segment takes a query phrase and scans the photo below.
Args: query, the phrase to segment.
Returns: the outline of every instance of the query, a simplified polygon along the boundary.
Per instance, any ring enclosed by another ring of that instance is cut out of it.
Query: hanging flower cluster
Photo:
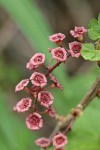
[[[30,79],[25,79],[18,83],[14,90],[17,92],[22,91],[22,90],[29,94],[29,97],[22,98],[14,107],[13,110],[19,112],[17,113],[22,113],[28,111],[29,113],[26,118],[26,125],[28,129],[33,130],[38,130],[43,127],[44,122],[42,118],[43,113],[48,115],[51,117],[56,117],[56,113],[53,106],[54,97],[51,92],[51,90],[49,91],[48,92],[47,87],[49,87],[49,89],[56,88],[63,90],[63,87],[57,79],[52,73],[56,67],[58,67],[61,63],[65,63],[68,58],[71,57],[79,57],[82,46],[82,41],[84,33],[88,31],[83,27],[75,27],[75,29],[70,31],[71,35],[76,38],[78,39],[78,41],[74,41],[70,43],[69,44],[69,49],[64,48],[62,45],[63,40],[65,39],[65,35],[61,33],[57,33],[51,36],[49,36],[49,40],[52,42],[56,43],[58,47],[54,48],[49,48],[49,52],[51,53],[51,57],[50,64],[46,67],[44,63],[45,63],[45,54],[40,53],[36,53],[29,61],[26,65],[26,68],[33,71],[32,75],[28,78]],[[67,137],[62,133],[56,133],[52,140],[43,137],[36,140],[35,143],[42,148],[45,149],[52,144],[54,145],[55,150],[64,150],[64,146],[68,143]],[[38,68],[42,67],[46,69],[46,73],[45,74],[40,72]],[[43,112],[39,111],[39,105],[43,106]],[[51,60],[55,60],[55,64],[53,65],[51,64]],[[50,82],[47,81],[51,80],[50,81]]]

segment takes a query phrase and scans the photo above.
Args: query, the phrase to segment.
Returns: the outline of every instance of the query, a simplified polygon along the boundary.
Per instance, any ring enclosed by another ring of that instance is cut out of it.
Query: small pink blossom
[[[40,66],[36,65],[37,66],[33,65],[33,64],[30,60],[26,65],[26,68],[30,70],[32,70],[38,68]]]
[[[41,53],[36,53],[30,60],[27,64],[26,67],[27,68],[31,70],[34,69],[38,68],[38,67],[44,63],[45,59],[45,55]]]
[[[61,61],[62,62],[66,61],[67,57],[67,53],[65,49],[60,47],[56,47],[58,48],[52,49],[51,53],[53,58],[57,60],[57,61]]]
[[[19,82],[15,88],[15,92],[23,90],[27,85],[28,85],[29,81],[28,79],[26,79],[22,80],[20,83]]]
[[[38,86],[42,87],[41,88],[45,86],[47,83],[47,79],[45,75],[41,73],[37,72],[35,72],[31,75],[30,79],[33,85]]]
[[[57,77],[54,77],[51,73],[49,76],[51,80],[51,82],[52,80],[54,85],[53,86],[61,89],[62,91],[63,89],[63,87],[56,78]]]
[[[21,112],[23,112],[28,111],[32,104],[32,100],[29,98],[24,98],[22,99],[18,102],[14,108],[14,110],[20,113]]]
[[[54,118],[56,115],[56,113],[53,107],[50,106],[46,111],[46,112],[49,116]]]
[[[80,52],[82,47],[82,44],[79,42],[75,41],[70,43],[69,42],[69,46],[70,50],[69,50],[73,58],[74,57],[79,57],[80,56]]]
[[[35,112],[36,113],[32,113],[28,116],[27,116],[26,120],[26,124],[29,129],[32,130],[39,130],[42,126],[43,128],[43,118],[42,120],[41,115]]]
[[[50,144],[50,140],[47,138],[41,137],[43,138],[40,138],[35,141],[36,145],[40,146],[42,148],[47,148]]]
[[[57,43],[58,42],[62,42],[65,37],[65,35],[61,33],[57,33],[55,34],[51,35],[53,36],[49,36],[49,40],[52,42]]]
[[[70,31],[71,35],[76,38],[83,39],[83,36],[86,31],[87,33],[87,30],[83,27],[75,27],[75,29]]]
[[[36,53],[30,60],[34,66],[41,65],[44,63],[45,59],[45,55],[41,53]]]
[[[40,93],[39,91],[38,98],[38,99],[42,106],[46,107],[47,109],[53,102],[54,97],[53,96],[50,92],[46,91],[41,91]]]
[[[60,133],[56,135],[55,135],[53,139],[53,145],[54,145],[56,149],[62,148],[63,147],[68,143],[67,138],[64,134]]]

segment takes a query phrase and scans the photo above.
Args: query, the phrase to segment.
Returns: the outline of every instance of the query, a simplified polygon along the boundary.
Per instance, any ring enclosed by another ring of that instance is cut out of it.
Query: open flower
[[[26,124],[29,129],[32,130],[39,130],[42,126],[43,128],[43,121],[40,114],[39,114],[35,112],[36,113],[32,113],[28,116],[27,116],[26,120]]]
[[[47,138],[41,137],[43,138],[40,138],[35,141],[36,145],[40,146],[42,148],[47,148],[50,144],[50,140]]]
[[[33,85],[43,87],[47,84],[47,79],[45,75],[41,73],[37,72],[35,72],[31,75],[30,79]]]
[[[23,112],[28,111],[31,106],[32,102],[33,101],[29,98],[24,98],[22,99],[18,102],[14,108],[15,111],[19,112]]]
[[[52,57],[58,61],[64,62],[65,60],[66,62],[67,54],[67,53],[65,49],[60,47],[58,47],[56,48],[51,50]]]
[[[75,29],[70,31],[70,32],[72,36],[81,40],[83,39],[83,36],[86,31],[87,33],[87,30],[83,27],[75,27]]]
[[[29,79],[25,79],[21,81],[21,82],[17,84],[15,88],[15,92],[23,90],[28,84],[29,83]]]
[[[26,68],[30,70],[31,70],[35,69],[39,67],[38,65],[32,65],[34,64],[30,61],[26,64]]]
[[[56,135],[55,135],[53,139],[53,145],[54,145],[56,149],[62,148],[63,147],[68,143],[67,138],[64,134],[60,133]]]
[[[70,43],[69,42],[69,46],[70,50],[69,49],[70,52],[72,57],[79,57],[80,56],[80,52],[82,47],[82,44],[79,42],[75,41]]]
[[[53,103],[54,96],[53,98],[53,96],[50,92],[46,91],[42,91],[40,92],[39,92],[38,96],[38,100],[41,104],[43,106],[47,108]]]
[[[35,65],[40,65],[44,63],[45,59],[45,55],[41,53],[36,53],[30,60],[33,64],[33,65],[37,66]]]
[[[61,33],[57,33],[55,34],[54,34],[50,36],[49,35],[49,40],[52,42],[57,43],[58,42],[62,42],[64,40],[65,36],[65,35]]]
[[[34,69],[38,68],[38,67],[44,63],[45,59],[45,55],[41,53],[36,53],[30,60],[27,64],[26,67],[27,68],[31,70]]]

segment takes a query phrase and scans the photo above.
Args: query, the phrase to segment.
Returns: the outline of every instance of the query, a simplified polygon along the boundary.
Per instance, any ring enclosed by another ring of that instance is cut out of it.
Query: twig
[[[75,108],[71,110],[67,116],[62,120],[58,121],[58,122],[55,128],[50,136],[50,139],[52,139],[54,135],[58,132],[63,128],[65,128],[65,131],[69,132],[68,131],[70,130],[66,130],[67,126],[68,128],[72,121],[72,126],[74,122],[78,116],[80,116],[83,111],[89,104],[97,95],[97,93],[100,88],[100,74],[94,83],[91,87],[90,89],[80,102]]]

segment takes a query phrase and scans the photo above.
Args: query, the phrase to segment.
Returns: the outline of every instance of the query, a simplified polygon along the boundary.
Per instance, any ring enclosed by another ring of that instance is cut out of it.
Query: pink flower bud
[[[35,112],[36,113],[31,113],[28,117],[27,115],[26,122],[27,128],[29,128],[31,130],[39,130],[42,126],[43,128],[43,118],[42,120],[41,115]]]
[[[43,87],[47,84],[47,79],[45,75],[41,73],[37,72],[35,72],[31,75],[30,79],[33,85]]]
[[[40,146],[42,148],[47,148],[50,144],[50,140],[47,138],[41,137],[43,138],[40,138],[35,141],[36,145]]]
[[[65,49],[60,47],[56,47],[58,48],[52,49],[51,53],[53,58],[57,60],[57,61],[61,61],[62,62],[66,61],[67,57],[67,53]]]
[[[21,112],[23,112],[28,111],[32,104],[32,100],[29,98],[22,98],[24,99],[20,99],[22,100],[18,102],[14,108],[14,110],[20,113]]]
[[[23,90],[25,86],[26,87],[28,85],[29,81],[28,79],[25,79],[23,80],[18,84],[17,85],[15,88],[15,92]]]
[[[63,147],[68,143],[67,138],[64,134],[60,133],[56,135],[55,135],[53,139],[53,145],[54,145],[56,149],[62,148]]]
[[[53,100],[54,98],[50,92],[46,91],[41,91],[38,95],[38,100],[41,104],[43,106],[47,108],[53,103]]]
[[[63,41],[63,40],[65,37],[65,35],[61,33],[55,33],[57,34],[53,34],[52,36],[49,36],[49,40],[52,42],[54,42],[54,43]]]
[[[63,87],[56,78],[57,77],[54,77],[51,73],[49,76],[52,81],[53,81],[54,85],[54,87],[61,88],[59,89],[63,90]]]
[[[83,27],[75,27],[75,29],[70,31],[71,35],[76,38],[83,39],[83,36],[86,31],[87,33],[87,30]]]
[[[69,49],[70,52],[72,57],[79,57],[80,56],[80,52],[82,47],[82,44],[79,42],[75,41],[70,43],[69,42],[69,46],[70,50]]]
[[[50,106],[46,111],[46,112],[49,116],[54,118],[56,115],[56,113],[53,107]]]

